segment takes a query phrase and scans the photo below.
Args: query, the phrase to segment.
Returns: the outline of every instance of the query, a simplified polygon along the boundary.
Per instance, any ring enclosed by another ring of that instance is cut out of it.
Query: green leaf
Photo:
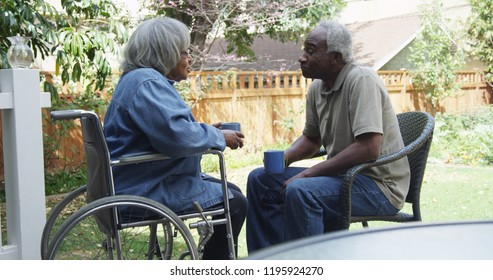
[[[82,72],[81,66],[79,62],[77,62],[74,66],[72,70],[72,80],[75,81],[80,81],[81,76]]]

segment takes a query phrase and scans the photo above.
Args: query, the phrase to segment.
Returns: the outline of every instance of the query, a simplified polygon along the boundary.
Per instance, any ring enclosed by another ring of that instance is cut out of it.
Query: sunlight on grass
[[[489,167],[474,167],[429,163],[428,162],[421,194],[421,205],[422,223],[468,220],[493,220],[493,168]],[[396,226],[396,223],[384,222],[370,222],[369,227],[392,226]],[[402,211],[412,213],[410,205],[406,204]],[[351,224],[351,230],[363,228],[360,224]]]
[[[474,220],[489,219],[493,219],[493,168],[483,167],[451,166],[449,165],[429,164],[427,170],[421,197],[422,215],[424,221]]]
[[[421,209],[423,222],[439,222],[463,220],[493,220],[493,167],[474,167],[451,165],[432,163],[428,163],[423,184],[421,196]],[[243,228],[239,240],[239,258],[246,258],[248,255],[246,247],[246,243],[245,228]],[[399,224],[396,223],[386,222],[370,222],[369,226],[373,228],[376,227],[395,226]],[[350,230],[362,230],[362,224],[352,223]],[[410,206],[406,205],[402,211],[411,213],[412,211]]]

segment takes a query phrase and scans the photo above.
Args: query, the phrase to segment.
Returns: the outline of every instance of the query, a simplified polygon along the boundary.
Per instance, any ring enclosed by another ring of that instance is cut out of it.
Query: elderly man
[[[314,79],[307,93],[306,120],[302,135],[285,152],[285,161],[286,167],[296,161],[311,157],[323,146],[327,151],[327,159],[309,168],[287,167],[284,174],[270,175],[260,168],[250,172],[247,185],[247,196],[249,203],[247,218],[247,240],[249,252],[282,242],[319,234],[342,228],[339,224],[340,189],[342,184],[341,174],[356,164],[375,159],[381,155],[388,154],[402,148],[403,144],[396,116],[384,85],[376,73],[370,68],[355,64],[353,59],[351,34],[344,26],[332,21],[323,21],[309,34],[304,43],[304,52],[299,60],[304,77]],[[352,195],[352,215],[392,215],[399,211],[403,206],[408,189],[410,173],[407,158],[386,165],[373,168],[358,176],[353,184]]]

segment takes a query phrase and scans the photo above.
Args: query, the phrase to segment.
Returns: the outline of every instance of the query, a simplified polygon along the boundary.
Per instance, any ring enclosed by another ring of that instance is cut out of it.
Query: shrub
[[[491,140],[493,137],[493,106],[489,106],[472,113],[450,114],[437,114],[433,141],[430,156],[434,157],[449,163],[472,165],[489,165],[493,164],[493,144]]]

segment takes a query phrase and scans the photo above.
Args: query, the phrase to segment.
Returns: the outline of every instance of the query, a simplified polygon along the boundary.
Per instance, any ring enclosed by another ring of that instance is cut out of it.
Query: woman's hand
[[[226,142],[226,146],[230,147],[231,149],[235,149],[243,147],[243,140],[244,136],[241,132],[230,130],[221,130],[221,131],[223,134]]]
[[[213,127],[220,129],[221,125],[222,127],[222,122],[219,122],[211,124]]]

